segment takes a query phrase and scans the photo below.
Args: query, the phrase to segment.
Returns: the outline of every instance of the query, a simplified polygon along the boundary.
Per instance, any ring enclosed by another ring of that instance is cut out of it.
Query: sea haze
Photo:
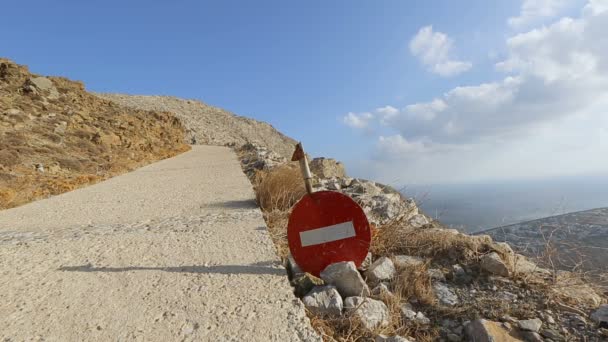
[[[446,225],[467,232],[475,232],[493,228],[566,213],[597,208],[608,207],[608,175],[591,175],[593,176],[563,177],[550,179],[517,181],[513,180],[504,182],[468,184],[414,185],[405,186],[401,190],[406,196],[415,198],[424,212],[430,216],[437,219]]]

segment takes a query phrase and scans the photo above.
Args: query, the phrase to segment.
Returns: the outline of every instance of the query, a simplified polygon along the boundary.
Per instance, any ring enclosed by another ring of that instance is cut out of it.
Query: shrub
[[[298,169],[292,165],[284,165],[268,171],[261,171],[257,174],[254,182],[256,193],[256,197],[258,204],[263,211],[288,211],[306,192],[303,180]]]

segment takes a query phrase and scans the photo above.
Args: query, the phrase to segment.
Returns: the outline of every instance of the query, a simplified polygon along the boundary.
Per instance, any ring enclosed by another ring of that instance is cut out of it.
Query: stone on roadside
[[[292,280],[291,283],[294,288],[294,294],[300,298],[304,296],[309,292],[316,286],[324,285],[324,281],[308,273],[304,273],[304,274]]]
[[[604,328],[608,328],[608,304],[602,304],[596,311],[591,314],[591,319],[598,324],[599,324],[600,327]]]
[[[372,330],[378,327],[389,325],[389,311],[386,305],[382,301],[361,297],[349,297],[344,300],[344,307],[347,312],[358,318],[364,327],[369,330]]]
[[[459,298],[446,284],[438,282],[433,284],[433,288],[435,292],[436,297],[440,304],[448,306],[453,306],[459,303]]]
[[[316,286],[309,293],[304,296],[302,300],[306,308],[314,314],[318,316],[340,316],[343,308],[343,300],[334,286]]]
[[[509,269],[506,263],[502,259],[498,253],[493,252],[483,256],[481,259],[480,265],[482,269],[492,274],[505,277],[509,277]]]
[[[542,326],[542,320],[535,318],[536,319],[523,320],[519,320],[518,322],[518,326],[521,330],[535,332],[539,332]]]
[[[369,288],[356,268],[354,263],[352,261],[348,262],[341,262],[332,264],[328,266],[320,273],[320,277],[329,285],[334,285],[338,291],[344,298],[356,296],[369,296],[370,293]]]
[[[388,281],[394,276],[396,271],[393,262],[387,257],[382,257],[373,262],[372,264],[365,273],[365,275],[370,283],[374,285],[384,281]]]
[[[467,324],[465,328],[465,334],[469,341],[482,342],[493,342],[497,341],[506,342],[512,342],[521,341],[521,340],[510,335],[509,331],[503,328],[500,323],[495,322],[482,319],[478,319]]]

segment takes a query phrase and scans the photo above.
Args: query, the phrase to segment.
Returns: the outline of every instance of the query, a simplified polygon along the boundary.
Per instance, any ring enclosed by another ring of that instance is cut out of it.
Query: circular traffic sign
[[[295,205],[289,218],[288,229],[288,242],[291,253],[296,262],[301,269],[316,276],[330,264],[343,261],[353,261],[358,268],[368,254],[371,238],[371,231],[366,215],[360,206],[349,197],[339,192],[327,191],[320,191],[306,195]]]

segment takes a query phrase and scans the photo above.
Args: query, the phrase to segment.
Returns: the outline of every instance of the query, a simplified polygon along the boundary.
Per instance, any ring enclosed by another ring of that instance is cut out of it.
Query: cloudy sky
[[[418,182],[437,183],[522,178],[542,178],[556,176],[608,172],[608,1],[594,0],[585,3],[559,0],[524,0],[518,15],[504,18],[504,22],[495,23],[505,31],[501,49],[487,51],[486,62],[492,63],[496,73],[477,83],[461,82],[456,86],[405,105],[379,103],[373,108],[355,108],[343,116],[343,124],[366,137],[374,144],[374,153],[357,166],[396,183]],[[477,64],[459,55],[458,41],[432,21],[411,34],[409,42],[409,58],[416,59],[427,72],[438,76],[437,83],[443,78],[456,78],[475,69]]]
[[[303,2],[276,0],[244,1],[119,1],[30,0],[4,3],[0,31],[4,33],[0,54],[28,66],[35,73],[65,76],[83,81],[89,90],[141,94],[163,94],[196,99],[270,123],[283,132],[303,142],[312,155],[334,157],[344,161],[351,175],[375,179],[397,185],[428,183],[454,183],[608,173],[608,0],[471,0],[464,2],[445,0],[414,2],[399,0],[314,0]]]

